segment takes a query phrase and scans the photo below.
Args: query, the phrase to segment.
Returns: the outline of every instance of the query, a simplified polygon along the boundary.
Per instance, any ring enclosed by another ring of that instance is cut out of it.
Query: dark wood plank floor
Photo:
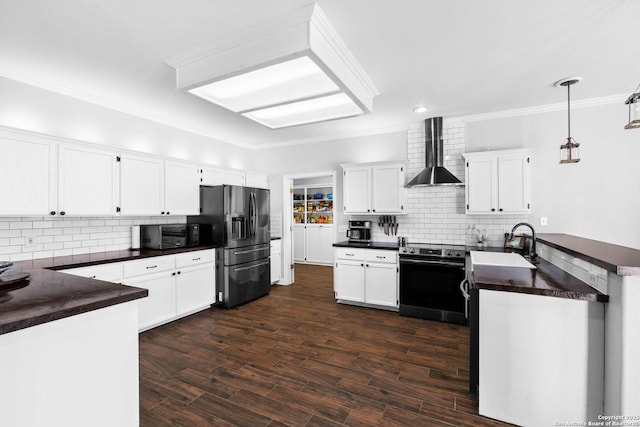
[[[336,304],[332,287],[332,267],[300,265],[296,266],[296,283],[291,286],[274,286],[268,296],[231,310],[212,309],[140,334],[140,414],[142,426],[178,425],[183,426],[339,426],[486,426],[507,425],[477,415],[477,401],[467,393],[468,369],[468,327],[404,317],[392,312]]]

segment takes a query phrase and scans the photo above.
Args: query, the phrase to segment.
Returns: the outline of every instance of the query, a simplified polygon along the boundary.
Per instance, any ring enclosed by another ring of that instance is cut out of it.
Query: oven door
[[[406,256],[400,256],[400,279],[399,288],[400,294],[399,313],[403,315],[435,320],[452,323],[466,324],[467,318],[465,311],[466,300],[460,289],[460,284],[465,278],[465,268],[464,263],[441,260],[435,260]]]

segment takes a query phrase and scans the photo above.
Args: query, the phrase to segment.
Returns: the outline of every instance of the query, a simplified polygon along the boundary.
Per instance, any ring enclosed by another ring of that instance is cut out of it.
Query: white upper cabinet
[[[527,149],[491,151],[464,154],[466,162],[466,214],[510,214],[531,213],[531,205],[530,175],[532,151]]]
[[[121,195],[121,213],[124,215],[165,215],[164,202],[164,161],[156,158],[129,154],[125,154],[121,156],[121,179],[120,183]]]
[[[197,215],[199,212],[199,168],[192,164],[183,162],[173,162],[165,161],[164,169],[165,211],[165,215]]]
[[[0,181],[2,185],[2,195],[0,199],[0,215],[50,215],[56,213],[56,144],[39,138],[23,135],[19,132],[13,132],[0,130]]]
[[[230,170],[212,167],[208,168],[200,168],[201,174],[200,186],[201,185],[213,186],[226,184],[230,185],[245,186],[245,176],[244,172],[237,170]]]
[[[268,174],[256,172],[245,172],[245,186],[265,189],[269,189],[268,178]]]
[[[391,213],[400,214],[405,213],[406,193],[404,186],[404,164],[399,162],[392,163],[358,164],[343,165],[343,211],[347,214],[387,214]]]
[[[372,213],[402,213],[406,202],[405,197],[406,191],[404,187],[404,165],[393,164],[389,165],[381,165],[372,167]]]
[[[119,210],[119,157],[115,151],[106,150],[75,144],[63,144],[59,145],[58,164],[59,175],[58,186],[58,214],[63,215],[115,215]]]
[[[343,211],[346,213],[371,213],[371,168],[366,166],[356,166],[346,167],[345,165],[343,173]]]

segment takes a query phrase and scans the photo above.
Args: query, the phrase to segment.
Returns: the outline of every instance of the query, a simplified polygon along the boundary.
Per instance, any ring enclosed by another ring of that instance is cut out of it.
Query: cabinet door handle
[[[502,212],[504,210],[501,208],[498,210]]]
[[[492,213],[494,210],[495,212],[495,208],[491,208]]]
[[[369,267],[369,264],[366,264],[366,267]]]
[[[181,273],[181,271],[178,271],[177,274],[180,275]]]
[[[162,210],[161,215],[164,215],[166,213],[163,211]]]
[[[167,211],[166,214],[169,215],[170,213],[171,212]]]
[[[54,211],[50,211],[50,215],[54,215],[57,213]]]
[[[364,265],[365,264],[361,263],[361,266],[364,267]]]
[[[61,211],[60,214],[60,215],[64,215],[67,213],[65,211]]]
[[[147,266],[146,269],[152,269],[157,268],[157,265],[152,265],[154,266]]]

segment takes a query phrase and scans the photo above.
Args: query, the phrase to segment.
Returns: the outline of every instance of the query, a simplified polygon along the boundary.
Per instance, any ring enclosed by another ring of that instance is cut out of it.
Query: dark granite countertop
[[[537,240],[550,246],[565,252],[573,256],[599,266],[618,275],[640,275],[640,250],[590,239],[564,234],[550,234],[537,234]]]
[[[142,298],[148,295],[147,289],[140,288],[66,274],[54,270],[117,262],[212,248],[209,246],[202,246],[161,251],[157,250],[127,250],[40,259],[16,262],[6,273],[28,272],[31,281],[0,287],[0,335],[71,316]]]
[[[539,259],[536,269],[482,265],[473,265],[473,277],[475,285],[479,289],[513,292],[572,299],[589,301],[608,302],[609,297],[543,259]]]
[[[394,250],[399,250],[399,245],[395,242],[374,242],[376,241],[366,243],[362,242],[357,242],[343,241],[332,244],[335,247],[341,247],[356,248],[371,249]]]

